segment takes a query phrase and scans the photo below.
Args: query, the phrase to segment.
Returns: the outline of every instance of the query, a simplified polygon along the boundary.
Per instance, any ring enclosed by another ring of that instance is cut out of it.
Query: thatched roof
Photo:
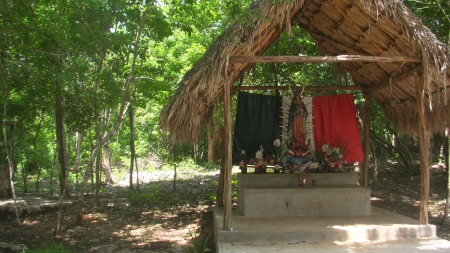
[[[272,0],[260,0],[253,3],[244,16],[248,22],[236,23],[228,28],[208,49],[201,59],[185,74],[176,93],[162,111],[160,117],[160,125],[163,130],[169,133],[173,141],[179,142],[190,141],[197,142],[203,126],[214,104],[222,100],[223,94],[223,83],[226,78],[233,82],[251,68],[252,63],[238,63],[227,66],[227,59],[232,56],[261,56],[277,39],[284,30],[290,31],[292,25],[298,26],[308,32],[317,43],[321,54],[330,56],[345,55],[418,57],[422,62],[339,62],[339,68],[349,73],[355,84],[362,87],[364,93],[369,93],[381,105],[386,115],[400,131],[412,135],[417,134],[416,83],[415,72],[424,77],[427,109],[426,118],[431,133],[445,129],[450,119],[448,101],[450,97],[447,87],[450,83],[450,69],[448,65],[449,49],[399,0],[307,0],[287,1],[274,5]],[[224,75],[227,68],[228,76]]]

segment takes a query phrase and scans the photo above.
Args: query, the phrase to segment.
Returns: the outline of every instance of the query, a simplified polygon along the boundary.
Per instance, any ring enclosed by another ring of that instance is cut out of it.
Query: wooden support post
[[[370,145],[370,126],[371,122],[370,115],[370,106],[371,96],[368,92],[364,94],[365,99],[365,103],[364,107],[365,111],[364,118],[364,130],[365,134],[364,139],[364,159],[362,180],[363,186],[367,187],[368,185],[368,165],[369,161]]]
[[[428,212],[429,190],[429,169],[428,146],[428,140],[429,136],[427,126],[426,128],[425,110],[424,101],[425,97],[424,88],[424,81],[423,76],[419,76],[419,74],[415,71],[416,89],[416,103],[418,115],[418,125],[420,145],[420,154],[421,184],[420,207],[420,216],[419,220],[420,224],[424,225],[428,225]]]
[[[224,181],[224,219],[223,228],[226,232],[231,230],[231,186],[232,164],[232,152],[231,119],[231,103],[230,84],[227,77],[223,83],[224,87],[224,134],[225,146]],[[225,74],[229,74],[227,70]]]

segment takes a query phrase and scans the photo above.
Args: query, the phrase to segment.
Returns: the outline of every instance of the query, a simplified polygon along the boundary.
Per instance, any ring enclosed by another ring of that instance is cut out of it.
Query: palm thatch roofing
[[[222,100],[224,81],[233,83],[252,67],[254,63],[244,62],[229,64],[229,56],[261,56],[278,38],[283,31],[289,32],[292,26],[297,26],[309,33],[318,45],[320,54],[326,56],[349,55],[395,57],[415,57],[420,61],[380,62],[348,61],[338,63],[338,68],[347,72],[353,80],[354,84],[360,86],[365,94],[370,94],[382,107],[386,115],[401,132],[412,135],[418,134],[417,121],[418,117],[417,102],[417,82],[420,79],[424,81],[425,102],[426,106],[425,116],[428,129],[432,132],[444,130],[449,124],[449,90],[446,85],[450,84],[449,48],[443,43],[399,0],[298,0],[284,1],[261,0],[253,2],[243,17],[244,22],[238,22],[228,28],[207,50],[203,56],[183,77],[175,94],[163,109],[160,116],[160,127],[171,136],[172,141],[178,142],[197,141],[214,105]]]

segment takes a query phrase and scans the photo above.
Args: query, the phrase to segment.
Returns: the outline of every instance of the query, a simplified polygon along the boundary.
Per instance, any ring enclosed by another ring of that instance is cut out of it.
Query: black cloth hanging
[[[236,142],[238,143],[240,148],[246,150],[246,155],[247,159],[251,158],[255,158],[255,153],[259,150],[261,145],[264,150],[263,155],[272,154],[269,145],[272,150],[275,150],[273,144],[274,140],[280,137],[281,108],[282,104],[281,96],[274,96],[248,93],[246,92],[239,92],[234,132],[233,149],[233,162],[239,162],[238,146],[237,148]]]

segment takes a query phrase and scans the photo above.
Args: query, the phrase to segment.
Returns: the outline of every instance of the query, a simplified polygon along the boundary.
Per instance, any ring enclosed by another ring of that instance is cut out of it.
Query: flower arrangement
[[[260,147],[260,150],[256,152],[255,157],[256,158],[258,162],[262,161],[263,157],[263,151],[264,151],[262,147],[262,144]]]
[[[312,173],[317,172],[316,170],[319,166],[320,165],[316,162],[309,161],[309,162],[302,164],[304,163],[295,163],[289,164],[284,172],[285,173],[293,173],[297,174],[298,173],[302,174],[307,173]]]
[[[341,169],[343,165],[347,163],[345,159],[344,160],[344,156],[345,146],[344,148],[340,145],[337,147],[333,147],[328,143],[327,143],[322,146],[322,149],[325,153],[325,159],[328,159],[331,167],[334,168],[339,167],[337,168]]]
[[[273,154],[273,157],[276,163],[281,163],[281,161],[287,154],[286,143],[285,141],[282,145],[280,139],[276,139],[274,142],[275,151],[270,148],[270,145],[269,148]]]
[[[263,149],[261,144],[260,149],[260,150],[256,152],[255,157],[256,158],[255,171],[258,173],[265,173],[266,169],[267,161],[266,163],[263,159]]]

